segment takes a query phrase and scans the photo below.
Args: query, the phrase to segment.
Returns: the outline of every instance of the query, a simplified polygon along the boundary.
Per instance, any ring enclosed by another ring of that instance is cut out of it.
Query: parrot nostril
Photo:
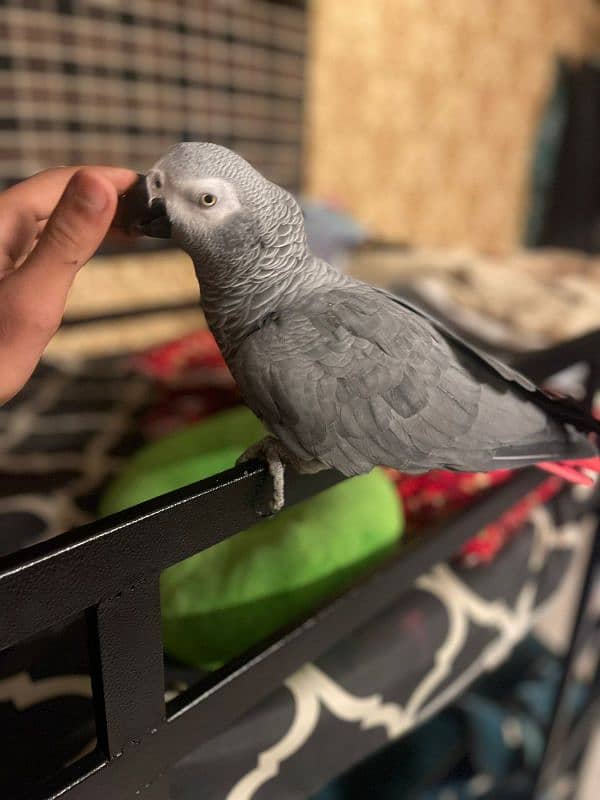
[[[162,198],[154,197],[151,201],[149,206],[154,215],[161,216],[166,216],[167,212],[165,203]]]

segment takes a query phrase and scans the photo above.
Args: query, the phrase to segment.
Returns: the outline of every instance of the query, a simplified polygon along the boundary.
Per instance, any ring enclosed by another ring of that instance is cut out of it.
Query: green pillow
[[[349,584],[355,576],[386,555],[400,536],[403,526],[401,506],[394,486],[382,470],[373,470],[370,474],[347,480],[234,536],[167,569],[161,576],[161,599],[165,650],[178,659],[208,669],[216,668],[282,626],[302,616],[321,601]],[[261,424],[245,407],[229,410],[147,446],[135,455],[107,491],[101,505],[101,514],[111,513],[231,467],[242,450],[265,434]]]

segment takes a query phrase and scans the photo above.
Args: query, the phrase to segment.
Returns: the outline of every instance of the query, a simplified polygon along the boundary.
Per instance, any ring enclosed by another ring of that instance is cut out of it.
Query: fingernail
[[[92,176],[84,172],[77,172],[72,179],[70,188],[77,202],[81,204],[86,210],[90,210],[97,213],[103,211],[106,207],[108,203],[108,194],[103,184]]]

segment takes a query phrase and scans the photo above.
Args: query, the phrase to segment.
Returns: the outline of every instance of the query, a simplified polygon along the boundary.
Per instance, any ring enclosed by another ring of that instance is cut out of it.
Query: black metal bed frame
[[[450,558],[460,546],[546,478],[537,470],[524,470],[507,483],[485,493],[472,507],[419,539],[402,544],[394,557],[299,623],[287,628],[165,704],[158,575],[167,567],[242,531],[256,521],[255,506],[269,486],[264,464],[252,462],[84,526],[0,559],[0,651],[84,611],[88,630],[98,746],[96,750],[39,787],[27,800],[165,800],[168,796],[168,770],[183,756],[234,722],[303,663],[315,657],[377,613],[434,564]],[[599,381],[600,336],[595,333],[519,359],[519,367],[537,381],[579,360],[591,365],[586,394],[589,405]],[[312,476],[289,475],[287,483],[288,504],[296,503],[342,479],[330,471]],[[547,785],[550,760],[556,768],[556,755],[568,731],[560,724],[562,696],[558,696],[547,754],[540,770],[536,799]],[[597,533],[565,669],[566,676],[580,642],[581,621],[600,547]]]

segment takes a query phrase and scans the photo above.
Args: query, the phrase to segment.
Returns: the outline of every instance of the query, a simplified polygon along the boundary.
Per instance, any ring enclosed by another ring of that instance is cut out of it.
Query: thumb
[[[20,278],[25,292],[31,295],[39,311],[42,306],[47,307],[48,312],[58,312],[60,321],[68,291],[78,271],[95,252],[108,232],[117,205],[117,192],[113,184],[97,170],[84,168],[76,172],[70,180],[54,211],[48,221],[36,246],[15,276]]]

